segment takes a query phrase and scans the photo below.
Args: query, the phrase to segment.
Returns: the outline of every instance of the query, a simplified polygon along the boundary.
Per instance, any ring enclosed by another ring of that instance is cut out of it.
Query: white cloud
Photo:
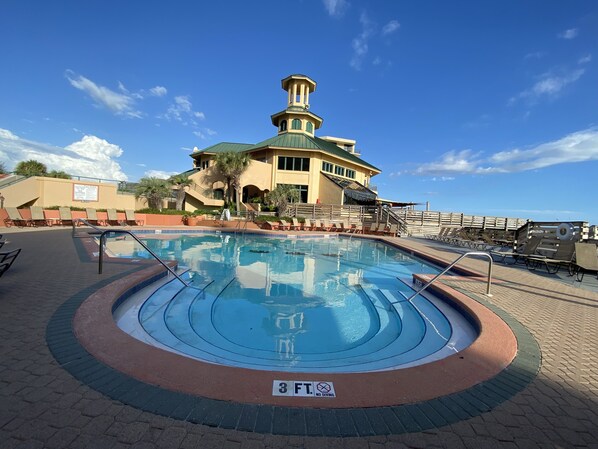
[[[156,86],[150,89],[150,93],[154,96],[159,97],[165,96],[167,94],[167,90],[165,87],[161,86]]]
[[[566,86],[575,82],[580,79],[585,72],[585,69],[577,69],[561,75],[554,75],[549,73],[542,75],[541,79],[535,83],[532,87],[520,93],[509,100],[509,104],[512,104],[516,102],[520,99],[526,99],[532,101],[538,100],[542,97],[553,97],[559,94]]]
[[[591,161],[598,160],[598,128],[591,128],[572,133],[560,139],[542,144],[526,149],[514,149],[498,152],[484,158],[480,152],[475,153],[470,150],[452,151],[446,153],[437,161],[421,165],[411,173],[418,175],[450,176],[460,174],[471,174],[512,173],[539,169],[559,164]]]
[[[339,17],[343,15],[349,4],[346,0],[323,0],[324,6],[330,16],[335,17]]]
[[[360,16],[361,32],[352,42],[353,54],[349,65],[356,70],[361,70],[363,61],[369,51],[368,42],[374,30],[373,24],[369,19],[366,13],[362,12]]]
[[[593,55],[589,54],[585,56],[580,58],[578,61],[578,64],[584,64],[588,63],[592,60],[592,56]]]
[[[194,131],[193,134],[202,139],[206,139],[207,138],[206,135],[201,132],[202,131],[196,130],[198,131]]]
[[[112,90],[104,86],[98,85],[89,79],[75,73],[67,69],[66,76],[72,86],[86,93],[94,100],[96,105],[105,107],[117,115],[132,118],[141,118],[143,114],[134,108],[135,100],[127,90],[122,83],[118,82],[121,93]]]
[[[205,115],[203,112],[193,111],[192,104],[188,96],[176,96],[173,103],[169,106],[167,112],[160,117],[169,120],[175,120],[180,122],[184,125],[190,124],[197,127],[197,120],[201,120],[205,119]]]
[[[0,129],[0,161],[13,168],[16,163],[20,161],[33,159],[44,163],[49,170],[59,170],[64,171],[72,175],[106,179],[127,180],[127,175],[125,175],[116,159],[122,155],[123,151],[118,145],[112,144],[103,139],[93,136],[86,135],[79,140],[63,148],[20,138],[8,130]]]
[[[455,180],[455,177],[449,176],[443,176],[439,177],[434,177],[430,179],[435,182],[438,181],[442,182]]]
[[[392,20],[386,24],[382,29],[382,35],[388,35],[393,33],[400,28],[400,23],[396,20]]]
[[[0,139],[11,140],[18,140],[19,138],[10,131],[5,129],[1,129],[0,127]]]
[[[210,136],[216,135],[217,133],[217,132],[209,128],[205,128],[205,132]]]
[[[156,170],[149,170],[145,172],[144,176],[147,177],[152,177],[162,179],[167,179],[176,174],[178,174],[178,172],[171,172]]]
[[[558,34],[558,37],[564,39],[569,40],[573,39],[578,36],[579,30],[576,28],[572,28],[566,30],[561,33]]]
[[[525,60],[534,59],[540,59],[546,56],[546,52],[542,52],[538,51],[539,52],[532,52],[525,55],[524,58]]]

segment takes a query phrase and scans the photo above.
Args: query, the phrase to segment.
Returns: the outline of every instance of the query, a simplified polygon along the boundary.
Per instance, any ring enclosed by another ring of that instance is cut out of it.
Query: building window
[[[348,169],[346,171],[346,177],[353,179],[355,179],[356,173],[354,170]]]
[[[297,119],[293,119],[292,122],[292,129],[295,130],[301,130],[301,120]]]
[[[345,176],[345,167],[335,166],[335,174],[341,176]]]
[[[308,195],[308,186],[306,185],[289,185],[289,186],[294,188],[299,191],[300,197],[300,202],[303,203],[307,203]],[[280,185],[287,185],[285,184],[277,184]]]
[[[323,161],[322,166],[322,171],[328,172],[331,173],[333,172],[333,164],[332,164],[328,162]]]
[[[287,122],[286,120],[282,120],[280,123],[280,131],[286,131],[287,129]]]
[[[207,169],[209,166],[209,160],[206,160],[201,162],[201,169]]]
[[[313,133],[313,124],[311,122],[307,122],[306,125],[306,131],[310,133]]]
[[[303,171],[309,171],[309,163],[310,159],[308,158],[291,157],[279,156],[278,159],[278,170]]]

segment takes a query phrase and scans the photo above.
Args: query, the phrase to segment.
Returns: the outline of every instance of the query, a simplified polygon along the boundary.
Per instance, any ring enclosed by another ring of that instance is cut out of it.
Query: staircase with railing
[[[222,199],[218,199],[214,198],[213,192],[203,188],[196,183],[193,183],[186,192],[188,194],[198,200],[202,202],[203,205],[210,206],[219,207],[224,205],[224,201]]]

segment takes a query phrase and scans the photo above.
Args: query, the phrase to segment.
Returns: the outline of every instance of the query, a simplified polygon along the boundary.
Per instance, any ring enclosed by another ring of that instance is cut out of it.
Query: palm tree
[[[289,203],[299,202],[300,198],[300,193],[298,189],[291,185],[285,184],[280,184],[270,192],[266,194],[266,202],[276,207],[278,215],[281,216],[285,213]]]
[[[226,152],[218,153],[214,157],[216,170],[226,179],[227,189],[227,202],[232,203],[232,191],[231,187],[236,190],[236,206],[237,214],[240,208],[241,184],[240,180],[242,175],[248,167],[251,161],[249,154],[230,151]]]
[[[63,171],[51,170],[53,171],[51,171],[47,173],[47,177],[65,179],[72,179],[70,175]]]
[[[170,190],[168,181],[153,177],[146,177],[141,179],[135,190],[135,197],[138,198],[143,197],[147,199],[148,205],[150,208],[155,209],[162,210],[162,200],[170,195]]]
[[[173,188],[176,192],[176,210],[182,210],[183,203],[185,198],[185,188],[190,186],[194,183],[187,175],[183,174],[179,174],[171,177],[168,181]]]
[[[47,169],[46,165],[42,163],[35,160],[29,160],[27,161],[22,161],[17,164],[14,170],[15,174],[28,177],[35,176],[45,176],[47,173]]]

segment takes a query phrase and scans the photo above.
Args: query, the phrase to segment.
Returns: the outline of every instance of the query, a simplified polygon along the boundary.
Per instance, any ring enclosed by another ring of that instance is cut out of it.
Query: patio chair
[[[143,226],[144,222],[145,221],[136,218],[136,215],[134,210],[126,210],[125,213],[126,217],[125,224]]]
[[[371,223],[367,229],[364,228],[364,233],[369,234],[374,234],[376,231],[378,227],[379,226],[375,223]]]
[[[314,225],[314,220],[307,218],[306,218],[304,223],[303,226],[303,230],[310,230],[310,231],[314,230],[315,224]]]
[[[280,221],[279,219],[279,228],[282,230],[289,230],[291,229],[291,225],[285,220],[281,219]]]
[[[49,224],[48,220],[45,217],[43,210],[43,208],[39,206],[32,206],[31,208],[30,206],[31,218],[31,224],[34,226],[42,225],[43,226],[48,226]]]
[[[7,227],[14,226],[20,227],[29,226],[32,224],[32,221],[28,219],[24,219],[20,214],[16,207],[6,207],[5,209],[8,215],[8,217],[4,219],[4,222]]]
[[[293,230],[301,230],[302,227],[301,224],[296,217],[292,217],[292,221],[291,228]]]
[[[277,222],[264,221],[264,227],[271,230],[279,230],[280,224]]]
[[[328,232],[332,230],[332,225],[329,220],[325,220],[327,219],[323,220],[322,221],[319,227],[322,231],[326,231]]]
[[[399,233],[399,229],[398,224],[394,223],[395,224],[391,224],[388,230],[386,230],[385,234],[390,236],[397,237]]]
[[[384,235],[386,232],[387,224],[385,223],[379,223],[375,231],[375,234],[380,235]]]
[[[575,251],[575,244],[571,241],[561,241],[555,253],[551,258],[537,255],[519,256],[523,258],[528,269],[533,270],[541,266],[545,267],[548,273],[552,274],[556,274],[560,269],[563,266],[571,267]]]
[[[122,225],[122,222],[118,220],[118,217],[116,209],[107,209],[107,216],[108,216],[107,220],[107,224],[112,225]]]
[[[516,264],[521,256],[529,256],[535,253],[543,238],[536,236],[532,236],[525,244],[522,251],[510,251],[491,250],[490,254],[494,262],[506,263],[506,259],[509,257],[514,260],[512,264]]]
[[[8,252],[0,253],[0,277],[9,269],[14,262],[21,251],[21,248]]]
[[[573,263],[572,272],[576,275],[577,281],[582,282],[585,273],[596,272],[598,277],[598,256],[596,244],[576,242],[575,245],[575,262]]]
[[[98,219],[96,209],[90,208],[86,208],[86,217],[87,215],[86,221],[91,224],[94,225],[106,225],[106,221]]]
[[[58,222],[62,225],[72,225],[73,221],[70,208],[68,207],[59,207],[59,214],[60,222]]]

